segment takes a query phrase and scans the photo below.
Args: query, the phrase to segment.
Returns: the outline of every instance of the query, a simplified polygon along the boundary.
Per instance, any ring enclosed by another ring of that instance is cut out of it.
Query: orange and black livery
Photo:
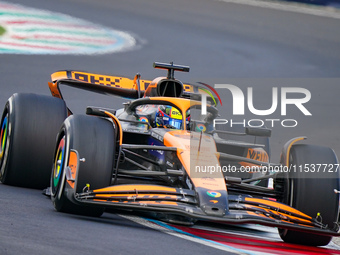
[[[166,70],[168,75],[150,80],[141,79],[141,75],[137,73],[132,79],[120,76],[95,74],[82,71],[65,70],[53,73],[49,85],[52,97],[29,94],[15,94],[8,101],[1,119],[0,148],[0,181],[6,184],[35,188],[49,186],[46,192],[51,198],[56,211],[95,216],[100,216],[106,208],[135,210],[149,212],[163,220],[177,223],[192,224],[199,220],[229,224],[261,224],[278,228],[281,238],[287,242],[318,246],[327,245],[333,236],[338,236],[339,193],[340,187],[337,157],[332,149],[325,147],[298,143],[306,137],[293,138],[283,146],[280,163],[270,163],[269,137],[271,133],[270,129],[247,127],[241,130],[216,129],[213,120],[219,116],[215,98],[205,95],[208,103],[203,115],[201,95],[210,89],[202,83],[194,84],[185,83],[175,78],[175,72],[189,72],[189,66],[155,62],[153,67]],[[127,98],[123,109],[109,109],[98,106],[88,106],[84,115],[74,115],[67,105],[60,90],[60,86],[69,86],[97,93]],[[310,170],[317,168],[323,171],[306,171],[306,166]],[[333,170],[329,171],[323,168],[331,166]],[[51,159],[54,164],[50,172]]]

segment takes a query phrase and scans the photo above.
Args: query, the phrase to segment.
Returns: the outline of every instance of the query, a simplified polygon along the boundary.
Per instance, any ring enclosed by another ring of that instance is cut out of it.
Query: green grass
[[[6,32],[5,27],[4,29],[1,25],[0,28],[0,36],[4,34]]]

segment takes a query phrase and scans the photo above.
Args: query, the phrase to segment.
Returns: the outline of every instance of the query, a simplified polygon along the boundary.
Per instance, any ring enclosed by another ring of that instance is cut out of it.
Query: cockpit
[[[130,105],[127,105],[125,111],[118,116],[124,130],[130,129],[132,130],[136,129],[140,132],[146,132],[150,129],[155,128],[166,128],[180,130],[187,130],[199,132],[207,132],[213,130],[213,120],[217,115],[218,113],[216,108],[208,105],[206,114],[202,115],[201,103],[198,101],[179,98],[176,99],[172,98],[144,98],[132,102]]]

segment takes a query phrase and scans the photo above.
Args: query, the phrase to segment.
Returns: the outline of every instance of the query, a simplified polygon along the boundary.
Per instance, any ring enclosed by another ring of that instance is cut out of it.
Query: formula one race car
[[[333,236],[338,236],[339,186],[338,160],[333,150],[325,147],[295,143],[306,137],[293,138],[283,146],[280,164],[269,164],[269,153],[268,140],[271,133],[270,129],[246,127],[242,132],[215,129],[213,120],[218,116],[214,95],[202,97],[202,91],[209,91],[209,86],[184,84],[173,77],[175,71],[188,72],[190,67],[172,64],[154,63],[154,67],[167,70],[167,77],[160,77],[150,81],[141,79],[138,73],[133,80],[122,77],[101,75],[75,71],[60,71],[52,74],[52,82],[48,84],[53,97],[30,94],[14,94],[7,102],[1,120],[0,180],[4,184],[34,188],[44,188],[50,185],[50,194],[56,211],[95,216],[100,216],[106,208],[151,212],[154,217],[173,223],[192,224],[199,220],[231,224],[254,223],[277,227],[283,240],[287,242],[318,246],[328,245]],[[131,100],[124,104],[124,109],[116,110],[99,107],[87,107],[85,115],[75,115],[67,108],[60,91],[61,84],[104,94],[121,96]]]

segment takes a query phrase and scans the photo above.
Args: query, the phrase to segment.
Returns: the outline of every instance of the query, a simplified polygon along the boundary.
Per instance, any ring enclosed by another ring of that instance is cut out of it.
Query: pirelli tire
[[[303,145],[293,145],[290,152],[289,162],[291,166],[291,170],[288,177],[286,185],[286,195],[283,202],[318,220],[329,228],[337,232],[337,224],[339,209],[339,194],[334,191],[339,190],[339,170],[335,169],[338,165],[338,160],[333,150],[329,148],[320,146],[301,144]],[[279,233],[282,239],[286,242],[314,246],[325,246],[331,241],[332,237],[328,236],[307,233],[284,229],[279,229]]]
[[[105,119],[97,117],[82,115],[74,115],[67,118],[62,126],[58,136],[54,157],[54,163],[51,175],[51,199],[56,210],[60,212],[97,217],[101,216],[104,211],[104,207],[95,207],[81,204],[75,200],[75,194],[83,192],[85,188],[96,189],[106,187],[110,185],[112,180],[112,175],[115,157],[115,135],[113,123]],[[80,160],[78,164],[75,180],[71,182],[67,179],[66,170],[69,164],[70,155],[71,151],[76,152]]]
[[[67,108],[63,100],[49,96],[19,93],[10,97],[5,106],[1,119],[1,126],[0,139],[1,143],[0,150],[0,181],[5,184],[30,188],[41,189],[48,187],[51,165],[55,144],[56,135],[60,127],[67,115]]]

